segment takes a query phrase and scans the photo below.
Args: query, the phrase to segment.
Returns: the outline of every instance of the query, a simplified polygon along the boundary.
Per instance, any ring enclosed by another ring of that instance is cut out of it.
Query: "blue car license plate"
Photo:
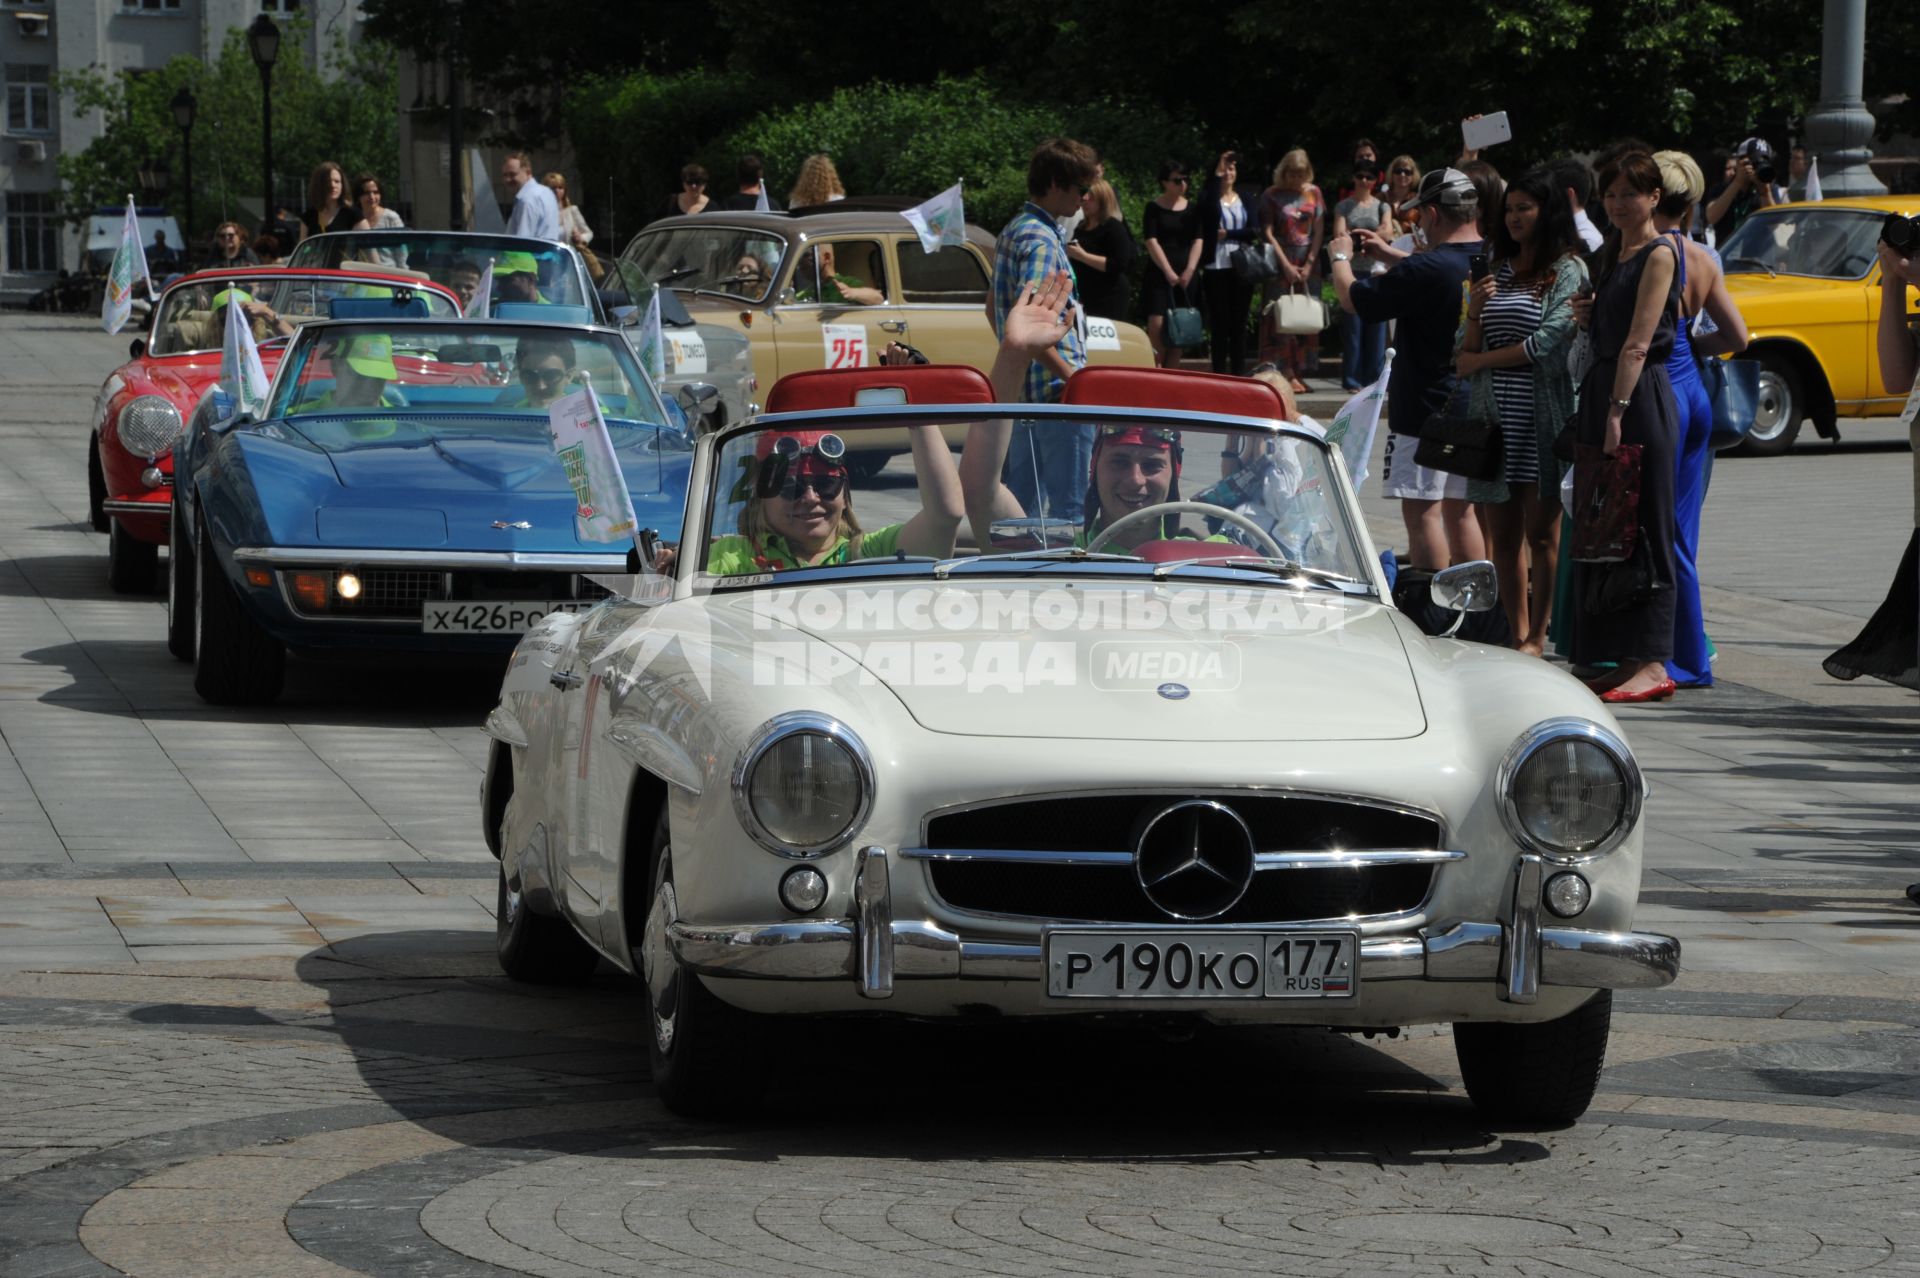
[[[548,614],[554,612],[582,612],[594,606],[594,600],[564,600],[560,601],[431,601],[423,603],[422,628],[424,634],[522,634]]]

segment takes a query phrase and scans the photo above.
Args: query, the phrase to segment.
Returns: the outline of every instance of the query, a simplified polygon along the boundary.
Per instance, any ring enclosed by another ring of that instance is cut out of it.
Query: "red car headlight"
[[[171,451],[182,430],[182,418],[176,407],[164,397],[150,394],[135,397],[121,409],[116,426],[117,435],[123,446],[130,452],[153,460]]]

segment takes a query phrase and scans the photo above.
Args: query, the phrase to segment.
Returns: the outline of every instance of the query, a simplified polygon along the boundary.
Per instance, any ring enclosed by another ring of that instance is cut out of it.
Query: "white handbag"
[[[1298,336],[1318,334],[1328,327],[1327,307],[1322,299],[1302,291],[1289,291],[1268,303],[1266,310],[1273,324],[1274,331],[1281,335]]]

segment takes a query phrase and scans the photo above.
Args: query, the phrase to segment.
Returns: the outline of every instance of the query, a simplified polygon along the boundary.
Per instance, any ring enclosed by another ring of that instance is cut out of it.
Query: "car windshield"
[[[1343,580],[1371,590],[1351,513],[1329,469],[1339,455],[1311,435],[1130,415],[1118,422],[1093,411],[1013,426],[1004,420],[943,417],[937,426],[908,417],[824,416],[725,436],[707,498],[709,543],[696,569],[715,587],[764,584],[785,572],[946,576],[985,571],[1071,571],[1077,565],[1144,576],[1226,572],[1270,581]],[[1020,501],[1018,479],[1002,486],[1001,451],[1035,453],[1041,433],[1090,432],[1094,439],[1083,515],[1056,511],[1044,497]],[[963,512],[977,511],[986,525],[984,540]]]
[[[457,319],[458,311],[448,299],[434,291],[382,282],[323,277],[262,278],[257,276],[227,281],[210,279],[175,286],[164,295],[154,329],[150,353],[160,356],[221,348],[228,304],[238,303],[249,319],[257,342],[285,339],[293,329],[316,320],[365,316],[384,311],[397,318]]]
[[[1828,209],[1810,204],[1750,215],[1719,250],[1728,274],[1754,273],[1795,275],[1847,280],[1863,278],[1873,265],[1883,214],[1865,210]]]
[[[322,418],[353,436],[365,436],[364,419],[376,419],[386,426],[434,413],[447,418],[520,419],[529,433],[545,433],[551,403],[590,384],[617,439],[622,426],[668,424],[662,408],[639,370],[630,347],[617,335],[581,328],[491,325],[467,320],[456,325],[410,324],[340,324],[306,330],[292,349],[275,382],[269,417]]]
[[[586,296],[572,255],[561,245],[522,237],[461,234],[412,230],[341,232],[310,237],[297,246],[288,263],[293,266],[350,269],[403,269],[440,283],[466,302],[471,298],[490,264],[493,271],[492,314],[502,305],[555,306],[591,309],[591,299]],[[555,316],[567,320],[590,318],[583,314]],[[467,304],[468,313],[480,314],[478,306]]]
[[[683,225],[642,230],[622,256],[647,280],[680,291],[702,290],[722,293],[756,302],[765,300],[779,275],[786,250],[785,240],[771,233],[725,226]]]

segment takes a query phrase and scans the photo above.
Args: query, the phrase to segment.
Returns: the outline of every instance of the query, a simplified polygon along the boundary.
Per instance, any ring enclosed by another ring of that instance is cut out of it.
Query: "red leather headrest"
[[[928,364],[794,372],[780,378],[770,390],[764,409],[769,413],[812,411],[854,407],[862,399],[861,392],[878,389],[903,393],[908,404],[943,404],[992,403],[995,397],[991,383],[978,369],[968,366]],[[868,402],[882,401],[880,396],[872,396]]]
[[[1174,410],[1271,419],[1284,419],[1286,411],[1277,391],[1262,381],[1214,373],[1148,368],[1102,366],[1079,369],[1067,381],[1063,398],[1065,404]]]

